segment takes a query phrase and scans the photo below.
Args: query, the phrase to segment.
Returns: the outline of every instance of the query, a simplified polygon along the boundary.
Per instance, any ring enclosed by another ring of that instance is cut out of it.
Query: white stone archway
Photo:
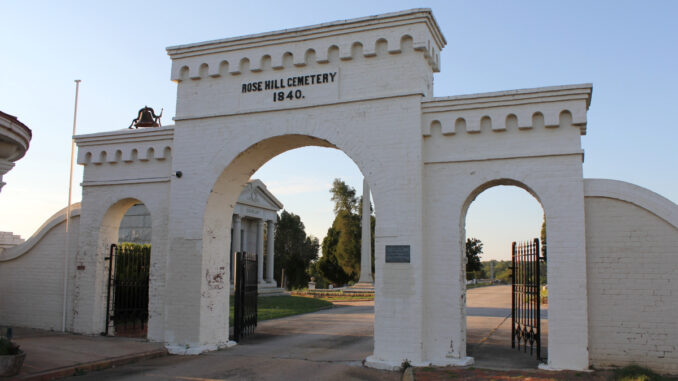
[[[414,365],[458,365],[473,362],[466,356],[463,266],[464,216],[472,198],[491,185],[519,185],[540,200],[548,223],[549,340],[547,368],[585,370],[593,366],[626,365],[638,360],[659,371],[676,372],[676,334],[678,206],[644,189],[621,182],[583,179],[581,135],[585,135],[592,88],[590,84],[559,86],[447,97],[433,97],[433,73],[440,70],[440,52],[446,43],[429,9],[415,9],[396,13],[168,48],[172,63],[171,79],[177,82],[176,126],[109,132],[78,136],[78,163],[84,166],[82,203],[75,230],[67,237],[78,242],[77,254],[60,248],[67,236],[56,230],[65,217],[62,210],[25,243],[0,252],[0,283],[18,285],[35,303],[69,305],[67,327],[76,332],[98,334],[105,324],[104,260],[125,206],[139,200],[152,212],[153,248],[149,297],[149,340],[163,342],[174,353],[198,353],[228,345],[228,251],[232,209],[241,190],[254,171],[277,154],[305,145],[339,148],[357,164],[370,186],[379,215],[375,235],[375,304],[374,351],[365,364],[395,370],[405,359]],[[69,291],[66,300],[42,292],[31,278],[25,276],[54,258],[55,252],[73,267],[47,275],[64,278]],[[15,298],[0,299],[0,317],[13,324],[32,312]],[[47,328],[61,326],[61,313],[32,319],[31,324]],[[631,273],[639,282],[625,282]],[[647,272],[634,272],[641,265]]]
[[[97,237],[97,205],[110,205],[113,195],[138,190],[138,199],[153,198],[163,221],[153,229],[164,240],[152,246],[165,276],[152,284],[151,302],[162,306],[160,323],[149,324],[149,338],[164,341],[174,353],[198,353],[228,345],[228,256],[223,254],[230,244],[231,213],[242,188],[254,171],[274,156],[291,149],[310,145],[339,148],[355,162],[371,187],[379,217],[375,233],[376,296],[374,353],[367,364],[380,367],[397,367],[406,359],[413,364],[466,364],[463,311],[457,301],[445,301],[447,294],[462,294],[461,272],[460,259],[445,249],[460,247],[459,219],[465,201],[476,188],[495,179],[511,178],[526,184],[538,194],[554,221],[548,228],[556,249],[577,259],[567,266],[586,283],[585,268],[577,267],[585,252],[584,238],[575,226],[583,220],[580,135],[583,130],[590,93],[589,85],[550,88],[447,98],[432,98],[432,73],[439,70],[439,51],[446,44],[429,10],[414,10],[305,28],[167,48],[173,62],[171,78],[178,82],[176,125],[152,130],[116,132],[79,137],[79,163],[86,165],[81,223],[91,229],[80,236],[81,257],[97,263],[103,255],[90,255],[91,247],[102,246]],[[571,345],[565,336],[551,352],[552,366],[579,369],[587,368],[586,340]],[[92,332],[101,319],[97,293],[76,296],[81,309],[75,319],[79,330]],[[582,326],[586,338],[585,299],[578,287],[563,287],[563,291],[581,302],[583,315],[564,321],[560,329]],[[86,270],[76,283],[95,282],[101,272],[95,266],[93,274]],[[557,351],[579,350],[582,355],[573,360]],[[566,253],[565,240],[573,244]]]
[[[591,84],[550,87],[448,97],[433,97],[433,73],[439,70],[439,53],[446,43],[429,9],[413,10],[308,27],[167,48],[173,62],[171,77],[177,84],[176,125],[146,130],[109,132],[78,137],[79,163],[85,166],[80,238],[75,285],[73,329],[93,334],[102,323],[101,299],[97,289],[101,275],[105,231],[100,224],[109,206],[129,197],[143,201],[154,216],[153,252],[156,277],[152,277],[150,339],[162,341],[175,353],[198,353],[228,345],[228,275],[231,214],[239,193],[255,170],[273,157],[292,148],[318,146],[340,149],[356,163],[369,184],[379,216],[375,233],[376,299],[373,355],[366,360],[368,365],[393,369],[406,360],[415,365],[469,364],[472,360],[466,356],[463,271],[464,217],[469,204],[482,189],[499,184],[519,185],[538,198],[546,214],[549,243],[549,369],[588,369],[589,363],[587,245],[581,136],[586,133],[586,114],[591,101]]]

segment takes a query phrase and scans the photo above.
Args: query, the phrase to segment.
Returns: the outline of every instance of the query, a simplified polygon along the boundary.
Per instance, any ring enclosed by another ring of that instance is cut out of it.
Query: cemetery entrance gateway
[[[549,367],[565,369],[588,369],[588,340],[585,218],[580,135],[585,131],[591,85],[575,85],[448,97],[433,97],[433,73],[440,70],[440,51],[447,43],[429,9],[412,10],[269,33],[171,47],[167,49],[172,61],[171,79],[177,82],[176,126],[99,133],[77,137],[79,164],[85,165],[80,236],[74,284],[73,325],[81,333],[99,333],[105,321],[106,283],[103,263],[111,243],[117,242],[116,220],[123,215],[120,202],[132,199],[143,200],[153,215],[153,253],[151,260],[148,339],[164,342],[171,353],[194,354],[230,346],[228,330],[229,280],[230,259],[223,249],[230,247],[233,207],[252,173],[276,155],[295,148],[310,146],[338,148],[354,161],[369,184],[379,216],[375,229],[375,295],[374,352],[365,362],[372,367],[398,368],[405,358],[413,365],[467,365],[474,360],[466,356],[464,302],[462,214],[470,195],[485,185],[510,181],[523,183],[539,199],[550,222],[550,297],[553,310],[549,335]],[[403,248],[402,260],[386,261],[386,246]]]

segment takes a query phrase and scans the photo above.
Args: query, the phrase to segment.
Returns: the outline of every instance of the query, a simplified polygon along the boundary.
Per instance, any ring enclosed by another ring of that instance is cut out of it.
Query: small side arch
[[[461,232],[464,233],[464,225],[469,207],[474,200],[483,192],[488,189],[497,186],[515,186],[526,191],[536,199],[545,211],[546,211],[540,197],[538,195],[533,189],[526,184],[520,181],[508,178],[501,178],[493,180],[485,182],[474,189],[466,198],[462,206],[460,220]]]

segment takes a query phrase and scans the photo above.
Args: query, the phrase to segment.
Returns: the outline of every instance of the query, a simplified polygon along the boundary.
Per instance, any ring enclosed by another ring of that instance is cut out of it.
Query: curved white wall
[[[22,244],[0,252],[0,321],[0,325],[28,327],[55,330],[62,330],[64,265],[66,249],[66,233],[65,228],[66,210],[62,209],[41,226],[32,237]],[[74,269],[74,260],[78,242],[80,204],[75,204],[71,214],[70,231],[70,239],[71,243],[69,285],[71,286]],[[70,298],[67,298],[67,322],[71,314]]]
[[[591,364],[596,367],[619,366],[636,363],[649,367],[660,372],[678,373],[678,205],[646,189],[622,181],[587,179],[585,183],[586,229],[589,317],[589,339]]]

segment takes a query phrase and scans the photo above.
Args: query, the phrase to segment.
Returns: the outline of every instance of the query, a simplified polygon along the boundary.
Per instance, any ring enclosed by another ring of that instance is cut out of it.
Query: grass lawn
[[[331,301],[369,301],[374,300],[374,295],[360,296],[342,295],[344,296],[332,296],[322,297],[316,298],[320,300]]]
[[[364,293],[344,292],[340,289],[338,290],[312,290],[314,291],[304,290],[292,291],[292,295],[329,301],[367,301],[374,300],[374,293]]]
[[[294,296],[280,295],[282,296],[274,296],[258,297],[258,321],[262,321],[277,318],[313,312],[332,306],[332,303],[324,300],[309,298]],[[230,310],[229,321],[231,326],[233,325],[234,307],[234,298],[230,297]]]

